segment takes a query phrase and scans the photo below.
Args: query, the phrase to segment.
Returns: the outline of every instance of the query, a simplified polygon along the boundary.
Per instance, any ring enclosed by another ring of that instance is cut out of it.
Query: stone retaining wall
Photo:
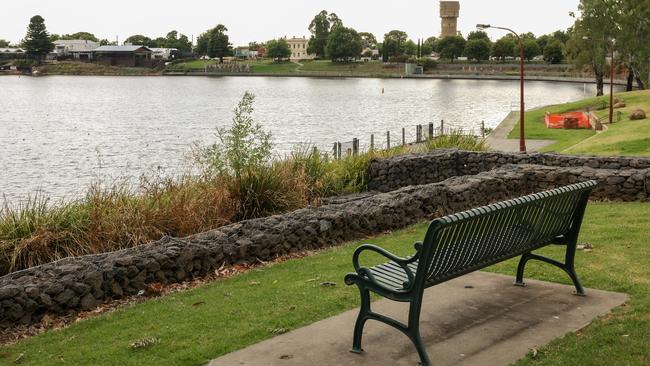
[[[369,178],[369,189],[373,191],[388,192],[405,186],[427,184],[433,182],[438,182],[454,176],[471,175],[491,170],[509,164],[532,164],[555,167],[585,167],[605,169],[636,170],[650,168],[650,158],[577,156],[553,154],[527,154],[492,152],[473,152],[454,150],[447,150],[421,154],[404,155],[386,159],[377,159],[372,161],[368,172]],[[629,195],[625,194],[615,200],[630,200]]]
[[[403,227],[423,220],[538,191],[575,182],[596,179],[601,183],[594,195],[595,199],[608,200],[633,199],[648,200],[646,188],[650,182],[648,169],[596,169],[588,167],[556,167],[522,165],[505,165],[493,170],[470,176],[454,177],[438,182],[405,187],[390,192],[340,198],[320,207],[303,209],[281,215],[246,221],[182,239],[165,238],[147,245],[110,253],[71,258],[10,274],[0,278],[0,327],[37,322],[47,312],[64,314],[83,309],[91,309],[99,303],[115,298],[136,294],[153,282],[172,283],[209,273],[222,265],[268,259],[299,250],[321,248]],[[429,161],[442,167],[426,179],[439,180],[454,170],[450,162],[458,158],[459,152],[443,152],[424,156],[399,158],[415,167]],[[479,155],[465,154],[466,166],[462,169],[473,169],[481,164],[473,161]],[[404,174],[420,181],[407,170]],[[431,156],[441,156],[439,162]]]

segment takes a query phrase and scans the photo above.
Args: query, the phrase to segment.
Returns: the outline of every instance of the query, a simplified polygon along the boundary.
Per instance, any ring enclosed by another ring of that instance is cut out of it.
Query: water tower
[[[441,30],[441,38],[452,36],[456,36],[458,31],[457,24],[458,16],[459,18],[460,6],[459,1],[440,1]]]

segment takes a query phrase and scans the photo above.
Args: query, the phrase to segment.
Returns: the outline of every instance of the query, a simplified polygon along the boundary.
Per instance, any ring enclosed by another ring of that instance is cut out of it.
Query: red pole
[[[614,47],[613,43],[610,45],[611,49],[611,59],[610,80],[610,98],[609,119],[609,123],[611,124],[613,123],[614,107],[613,103],[614,101],[614,71],[615,73],[614,64]]]
[[[525,124],[525,113],[524,90],[525,75],[524,68],[524,55],[523,38],[518,35],[519,39],[520,49],[520,81],[521,85],[520,96],[520,152],[524,153],[526,152],[525,133],[524,122]]]

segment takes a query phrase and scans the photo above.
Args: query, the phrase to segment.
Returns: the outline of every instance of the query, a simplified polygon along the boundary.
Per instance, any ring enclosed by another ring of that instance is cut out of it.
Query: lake
[[[111,77],[65,76],[34,77],[2,76],[0,82],[0,191],[11,204],[24,199],[38,190],[55,199],[73,199],[83,192],[91,181],[99,177],[138,177],[144,173],[155,172],[172,175],[184,169],[186,158],[194,143],[206,144],[214,140],[214,129],[231,124],[232,110],[246,90],[255,93],[255,119],[273,133],[277,154],[284,154],[298,144],[309,142],[329,152],[333,142],[359,138],[362,146],[369,143],[370,135],[374,133],[377,145],[385,144],[385,131],[391,131],[394,146],[401,138],[401,129],[405,126],[409,140],[414,138],[416,124],[440,123],[443,118],[446,126],[477,130],[483,120],[487,127],[495,127],[518,102],[519,89],[517,81],[380,79],[337,79],[250,77]],[[527,82],[527,108],[567,102],[594,95],[595,89],[590,85],[546,82]]]

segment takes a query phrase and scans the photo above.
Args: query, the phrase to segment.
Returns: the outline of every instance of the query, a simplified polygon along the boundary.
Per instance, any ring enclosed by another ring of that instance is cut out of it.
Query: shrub
[[[424,71],[432,70],[433,69],[437,68],[438,62],[430,58],[420,58],[417,60],[417,64],[423,67]]]
[[[392,63],[408,63],[415,62],[415,57],[408,55],[399,55],[397,56],[393,56],[389,58],[389,62]]]

